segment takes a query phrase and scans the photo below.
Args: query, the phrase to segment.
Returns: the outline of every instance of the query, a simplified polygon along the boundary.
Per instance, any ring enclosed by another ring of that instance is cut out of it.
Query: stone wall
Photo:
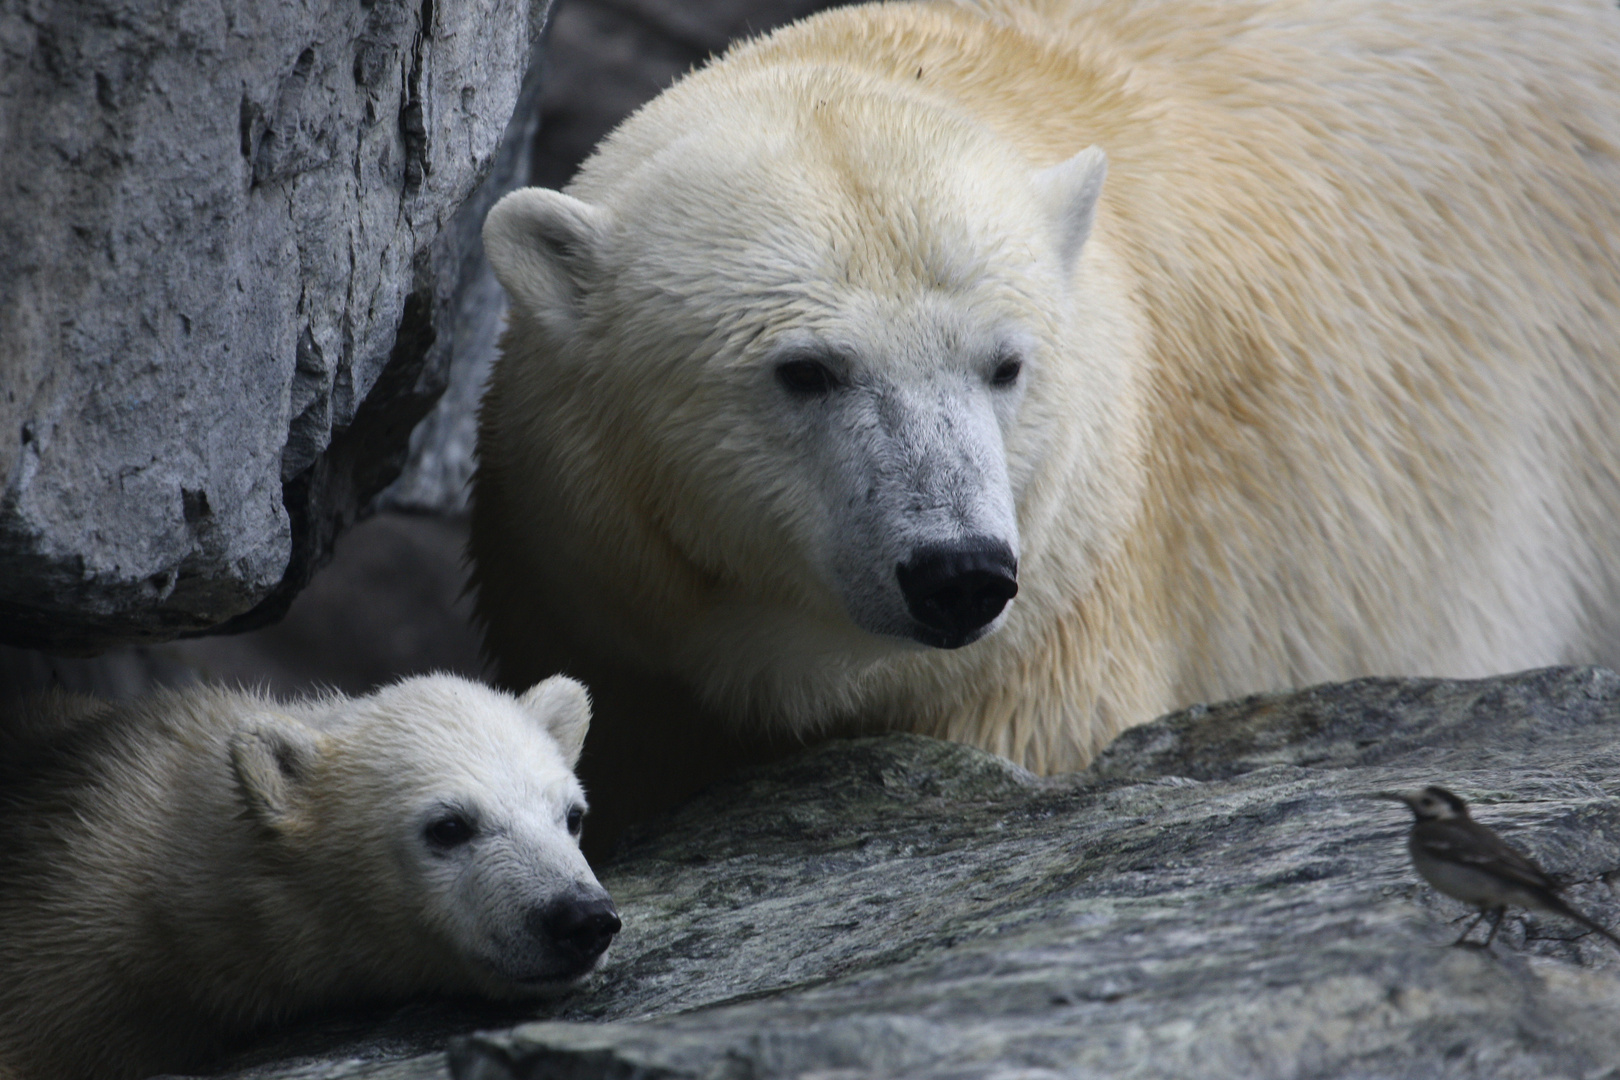
[[[75,651],[273,620],[326,556],[334,538],[400,470],[411,432],[445,386],[458,278],[475,226],[452,228],[457,209],[492,165],[546,17],[549,0],[448,4],[425,0],[276,4],[218,0],[155,4],[124,0],[7,4],[0,22],[0,365],[0,642]]]

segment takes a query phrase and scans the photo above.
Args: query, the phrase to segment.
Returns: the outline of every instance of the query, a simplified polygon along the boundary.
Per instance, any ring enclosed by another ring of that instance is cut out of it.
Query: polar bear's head
[[[704,89],[678,86],[616,132],[566,193],[532,188],[508,194],[488,215],[483,235],[490,263],[512,299],[512,324],[488,413],[505,438],[484,457],[510,484],[543,488],[543,515],[621,564],[619,577],[670,585],[655,602],[667,610],[682,602],[680,575],[717,600],[676,639],[711,629],[706,656],[758,657],[763,667],[792,656],[881,655],[901,647],[961,648],[998,628],[1019,588],[1026,495],[1067,423],[1053,401],[1107,414],[1107,394],[1087,394],[1088,361],[1062,352],[1077,258],[1088,237],[1107,166],[1095,147],[1043,168],[960,112],[919,92],[862,83],[851,75],[772,70]]]
[[[361,699],[335,698],[314,704],[302,718],[294,712],[261,720],[234,737],[231,758],[236,784],[265,841],[283,852],[285,871],[329,910],[353,919],[357,970],[383,970],[431,987],[508,995],[536,992],[574,980],[594,967],[621,925],[614,907],[578,848],[587,802],[573,771],[590,718],[589,699],[580,683],[563,677],[548,678],[517,699],[460,677],[430,676],[408,679]]]

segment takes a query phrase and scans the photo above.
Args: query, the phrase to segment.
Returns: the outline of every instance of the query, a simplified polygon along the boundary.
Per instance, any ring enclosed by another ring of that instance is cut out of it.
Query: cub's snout
[[[621,921],[612,900],[603,889],[581,889],[533,910],[528,921],[529,932],[546,951],[557,958],[563,968],[560,977],[573,977],[584,973],[594,966],[621,928]]]

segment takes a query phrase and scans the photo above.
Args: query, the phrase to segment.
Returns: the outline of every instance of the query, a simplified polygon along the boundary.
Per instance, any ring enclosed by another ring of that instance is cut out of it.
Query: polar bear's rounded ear
[[[265,714],[234,734],[229,743],[230,764],[246,816],[275,832],[283,832],[297,824],[304,801],[302,796],[322,750],[317,734],[290,717],[277,714]]]
[[[601,249],[606,237],[609,219],[607,211],[553,189],[527,188],[508,193],[487,213],[482,233],[485,253],[496,276],[515,304],[560,337],[573,331],[588,286],[595,276]]]
[[[1096,208],[1107,172],[1107,156],[1098,146],[1090,146],[1057,165],[1039,171],[1034,175],[1037,186],[1050,209],[1057,232],[1058,249],[1065,274],[1070,272],[1092,229]]]
[[[558,744],[570,770],[577,764],[591,719],[591,705],[589,695],[583,684],[567,676],[557,675],[538,683],[519,698],[519,704],[545,728]]]

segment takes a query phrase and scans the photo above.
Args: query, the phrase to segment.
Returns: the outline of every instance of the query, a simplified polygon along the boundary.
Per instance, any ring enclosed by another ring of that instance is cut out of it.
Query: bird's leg
[[[1484,917],[1489,909],[1481,908],[1475,915],[1473,919],[1463,931],[1453,944],[1454,947],[1464,945],[1468,936]]]
[[[1483,947],[1488,948],[1497,933],[1505,915],[1506,909],[1504,905],[1495,909],[1494,916],[1491,928],[1485,941]]]

